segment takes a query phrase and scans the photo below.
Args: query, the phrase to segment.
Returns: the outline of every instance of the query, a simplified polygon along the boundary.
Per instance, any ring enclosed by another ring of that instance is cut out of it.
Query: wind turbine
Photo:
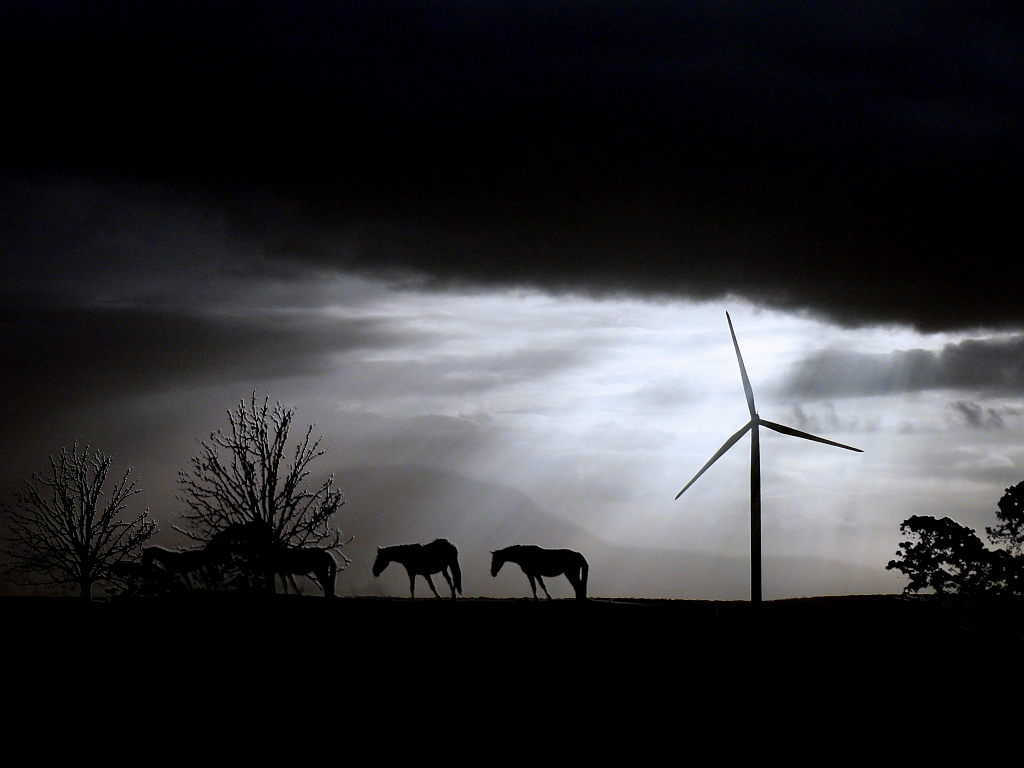
[[[864,452],[859,449],[828,440],[799,430],[762,419],[758,415],[755,407],[752,389],[747,375],[729,313],[725,312],[738,362],[746,399],[751,419],[744,427],[733,435],[675,497],[677,499],[716,461],[730,449],[747,431],[751,431],[751,469],[750,486],[751,508],[751,602],[759,604],[762,598],[761,575],[761,507],[759,429],[763,426],[780,433],[822,443],[857,452]]]

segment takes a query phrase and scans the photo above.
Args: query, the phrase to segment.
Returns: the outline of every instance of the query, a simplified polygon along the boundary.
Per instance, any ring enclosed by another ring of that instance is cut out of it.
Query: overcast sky
[[[338,580],[339,593],[405,592],[399,573],[374,580],[368,569],[375,546],[448,536],[462,551],[468,594],[526,595],[526,579],[512,571],[489,577],[486,550],[518,542],[579,548],[591,560],[592,595],[744,599],[748,591],[749,443],[746,437],[676,502],[674,495],[748,417],[725,314],[730,312],[762,417],[864,449],[863,455],[762,432],[765,597],[899,591],[904,583],[883,566],[896,553],[900,522],[913,514],[948,515],[982,533],[1005,489],[1024,478],[1024,328],[1017,191],[1022,175],[1024,28],[1013,4],[876,3],[395,2],[299,3],[23,2],[0,8],[8,84],[0,211],[0,338],[3,495],[75,439],[114,454],[138,476],[168,545],[177,513],[176,474],[231,407],[254,391],[289,405],[332,447],[323,466],[349,494],[343,517],[354,563]]]

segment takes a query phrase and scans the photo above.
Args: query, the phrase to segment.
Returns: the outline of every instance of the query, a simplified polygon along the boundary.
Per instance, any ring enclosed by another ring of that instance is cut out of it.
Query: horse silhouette
[[[177,583],[175,575],[164,569],[157,567],[152,560],[148,562],[122,561],[112,563],[109,567],[109,575],[108,580],[112,584],[107,589],[108,594],[118,596],[122,595],[147,596],[161,593],[171,588]]]
[[[552,599],[543,582],[543,576],[551,577],[564,574],[574,588],[577,600],[585,600],[589,568],[587,561],[581,553],[566,549],[546,549],[532,545],[515,545],[492,552],[491,576],[495,578],[505,562],[513,562],[518,564],[526,575],[532,588],[534,601],[537,597],[536,582],[539,582],[548,600]]]
[[[294,591],[298,592],[294,576],[313,576],[328,597],[335,596],[335,580],[338,568],[334,557],[325,548],[292,546],[276,540],[272,526],[264,520],[252,520],[245,523],[233,523],[214,535],[208,548],[216,553],[218,563],[234,566],[243,572],[243,578],[255,579],[259,586],[270,592],[275,591],[275,575],[279,576],[287,594],[289,580]]]
[[[446,539],[437,539],[425,545],[419,543],[384,547],[378,547],[377,555],[372,570],[374,576],[378,577],[391,562],[398,562],[404,566],[409,576],[411,599],[415,598],[415,576],[420,575],[425,577],[429,586],[437,598],[441,599],[431,579],[431,574],[440,572],[451,590],[451,599],[456,600],[456,589],[462,594],[461,573],[458,561],[458,549]],[[449,577],[449,567],[452,573]]]
[[[337,571],[337,564],[333,557],[326,549],[310,547],[294,547],[279,545],[267,549],[264,554],[264,560],[267,571],[281,576],[283,584],[287,575],[313,576],[321,587],[326,597],[335,597],[335,579]]]
[[[143,569],[154,570],[158,566],[168,574],[181,576],[187,586],[191,589],[193,585],[188,575],[206,568],[211,562],[210,554],[206,549],[186,550],[170,550],[157,546],[143,547],[141,565]]]

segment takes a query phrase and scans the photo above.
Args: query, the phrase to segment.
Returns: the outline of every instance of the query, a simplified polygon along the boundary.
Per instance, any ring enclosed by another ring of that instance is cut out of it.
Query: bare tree
[[[7,568],[22,584],[51,586],[78,584],[82,600],[91,600],[91,586],[97,581],[118,579],[118,564],[135,559],[144,542],[156,533],[157,525],[148,519],[148,508],[131,521],[123,517],[127,500],[142,491],[129,479],[130,469],[106,496],[103,489],[113,457],[96,450],[91,456],[87,445],[80,454],[76,442],[71,452],[62,449],[57,457],[49,457],[51,474],[34,473],[31,479],[25,481],[26,489],[16,494],[13,508],[4,506],[9,538],[2,550],[11,559]]]
[[[201,452],[191,459],[191,471],[179,473],[180,498],[188,507],[180,531],[197,542],[207,543],[228,529],[258,522],[270,529],[271,546],[314,547],[339,550],[346,543],[334,518],[346,500],[343,491],[333,488],[333,474],[312,490],[306,487],[311,463],[326,454],[320,438],[312,439],[312,424],[296,444],[287,462],[287,442],[296,411],[279,403],[271,408],[267,398],[260,405],[254,392],[249,402],[242,401],[235,410],[228,412],[229,427],[227,432],[216,430],[207,441],[200,441]]]

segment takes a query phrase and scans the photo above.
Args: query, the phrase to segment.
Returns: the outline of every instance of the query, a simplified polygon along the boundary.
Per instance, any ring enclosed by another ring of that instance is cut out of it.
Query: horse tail
[[[451,545],[452,549],[451,566],[453,580],[459,594],[462,594],[462,588],[461,571],[458,560],[458,552],[454,545]]]
[[[333,556],[328,550],[324,549],[323,552],[326,557],[325,563],[326,567],[326,575],[327,583],[322,585],[325,593],[325,597],[335,597],[335,586],[337,571],[337,563]]]
[[[587,561],[584,556],[580,554],[581,567],[580,580],[580,587],[577,591],[577,599],[586,599],[588,575],[589,571],[589,566]]]

